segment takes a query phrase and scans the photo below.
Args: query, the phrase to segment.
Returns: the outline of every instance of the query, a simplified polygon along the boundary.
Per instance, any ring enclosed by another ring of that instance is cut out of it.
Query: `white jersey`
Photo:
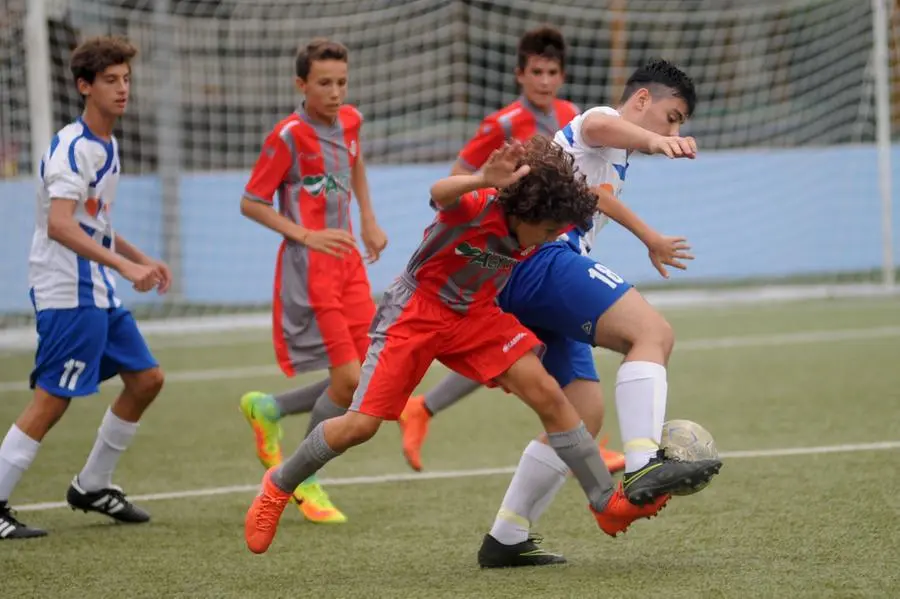
[[[615,196],[620,197],[628,165],[626,149],[590,146],[583,141],[581,130],[584,120],[589,114],[600,113],[620,117],[618,111],[610,107],[602,106],[592,108],[577,116],[562,129],[555,134],[554,141],[574,157],[574,163],[579,172],[585,175],[587,184],[591,187],[603,186]],[[596,235],[608,221],[608,217],[598,212],[587,226],[577,228],[561,236],[561,240],[565,240],[577,246],[583,254],[589,253]]]
[[[36,220],[29,260],[29,283],[32,300],[37,311],[48,309],[66,309],[89,306],[104,308],[118,307],[122,304],[115,294],[115,276],[112,270],[80,256],[66,247],[48,237],[48,217],[51,198],[71,199],[77,203],[74,218],[97,243],[114,250],[114,235],[109,221],[120,169],[116,139],[105,141],[92,133],[80,118],[57,132],[41,161]]]

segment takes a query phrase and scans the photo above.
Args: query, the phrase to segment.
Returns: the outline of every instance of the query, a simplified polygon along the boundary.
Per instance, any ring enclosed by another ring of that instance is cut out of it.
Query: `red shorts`
[[[434,360],[467,377],[491,386],[494,379],[506,371],[525,354],[542,345],[537,337],[514,317],[492,304],[464,314],[453,311],[435,298],[425,296],[411,289],[399,279],[385,294],[372,325],[371,341],[362,370],[361,377],[350,410],[387,420],[396,420],[413,392]]]
[[[368,330],[375,312],[375,307],[362,258],[357,250],[340,259],[309,250],[300,244],[282,243],[277,260],[273,308],[273,338],[278,364],[287,376],[342,365],[355,360],[363,361],[369,343]]]

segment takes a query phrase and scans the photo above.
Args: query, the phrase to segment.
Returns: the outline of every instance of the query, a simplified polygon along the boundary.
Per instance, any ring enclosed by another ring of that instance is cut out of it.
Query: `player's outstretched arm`
[[[612,194],[606,187],[601,185],[591,189],[598,197],[597,210],[621,225],[632,233],[647,247],[651,262],[662,277],[668,278],[669,274],[665,267],[669,266],[683,270],[687,268],[683,261],[695,259],[693,255],[689,253],[690,247],[685,238],[666,236],[659,233],[647,224],[633,211]]]
[[[386,234],[378,225],[371,199],[366,170],[361,147],[358,156],[351,170],[351,185],[353,192],[356,197],[360,214],[361,238],[366,251],[365,258],[368,264],[377,261],[388,242]]]
[[[74,217],[77,204],[75,200],[63,198],[52,198],[48,218],[48,237],[86,259],[116,270],[126,279],[133,283],[136,290],[142,292],[148,291],[158,285],[160,278],[154,267],[137,263],[102,246],[83,230]]]
[[[584,142],[593,147],[609,147],[652,154],[661,154],[671,158],[695,158],[697,153],[696,141],[691,137],[663,136],[645,129],[618,116],[601,112],[595,112],[587,115],[581,126],[581,137]]]
[[[530,172],[530,167],[520,163],[524,153],[524,147],[518,142],[513,142],[493,152],[480,171],[476,174],[451,176],[438,181],[431,187],[431,201],[440,208],[449,208],[456,204],[459,199],[463,194],[479,189],[489,187],[503,188],[517,181]]]

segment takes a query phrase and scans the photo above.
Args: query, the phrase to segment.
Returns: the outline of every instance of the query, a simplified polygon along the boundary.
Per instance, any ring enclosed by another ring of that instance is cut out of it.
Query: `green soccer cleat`
[[[240,398],[240,409],[247,421],[253,429],[257,456],[264,467],[268,469],[281,463],[282,455],[280,443],[282,432],[279,422],[279,415],[273,399],[270,395],[255,391],[247,393]]]

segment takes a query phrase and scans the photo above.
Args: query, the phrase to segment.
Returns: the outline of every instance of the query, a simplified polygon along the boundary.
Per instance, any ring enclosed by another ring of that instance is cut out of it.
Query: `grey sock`
[[[307,431],[307,437],[321,423],[328,419],[343,415],[347,409],[337,405],[332,401],[326,389],[319,395],[311,412],[310,419]]]
[[[424,402],[427,410],[433,415],[449,407],[472,393],[482,385],[455,372],[451,372],[440,381],[433,389],[426,393]]]
[[[323,380],[300,388],[291,390],[280,394],[273,398],[278,406],[282,416],[311,412],[317,400],[328,387],[331,378],[327,378]]]
[[[549,444],[556,452],[560,459],[564,461],[578,481],[587,496],[592,507],[598,511],[603,511],[614,491],[613,481],[607,467],[601,457],[595,440],[589,435],[582,421],[575,429],[562,432],[548,433]]]
[[[272,475],[271,481],[284,491],[293,493],[298,485],[321,469],[325,464],[341,454],[333,450],[327,443],[324,436],[324,426],[320,423],[307,436],[293,455],[286,459]]]

